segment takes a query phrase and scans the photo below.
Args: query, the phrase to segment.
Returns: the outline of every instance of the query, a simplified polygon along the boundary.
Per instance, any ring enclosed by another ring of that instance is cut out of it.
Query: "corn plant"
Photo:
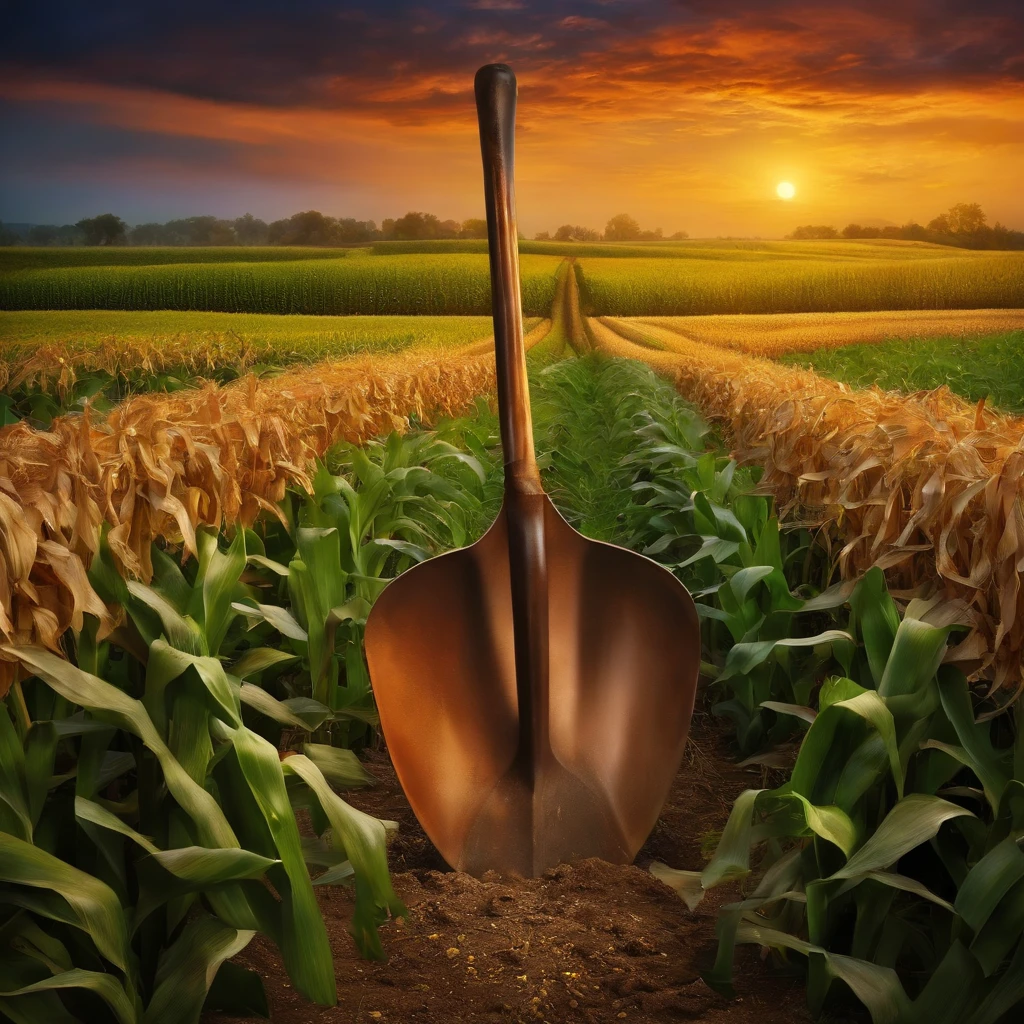
[[[15,719],[0,708],[0,903],[3,908],[0,1011],[13,1021],[196,1022],[211,989],[218,1005],[266,1013],[259,975],[224,963],[261,931],[277,944],[297,990],[328,1006],[336,1000],[332,953],[313,885],[345,880],[356,888],[353,936],[366,955],[382,956],[377,927],[388,915],[404,913],[387,877],[385,824],[348,806],[329,785],[352,780],[352,766],[340,753],[313,743],[282,761],[273,745],[246,725],[244,709],[310,730],[319,722],[315,708],[289,706],[226,670],[216,656],[232,627],[246,559],[244,530],[223,552],[213,531],[199,531],[199,556],[187,577],[168,556],[157,553],[153,586],[123,580],[114,570],[105,547],[90,570],[93,584],[108,602],[122,604],[127,620],[110,638],[98,639],[95,620],[87,616],[76,642],[77,666],[40,647],[6,647],[31,676],[15,688]],[[293,811],[308,811],[316,836],[301,837]]]
[[[873,568],[851,596],[851,628],[859,643],[848,675],[831,677],[820,690],[817,711],[801,710],[811,720],[789,781],[773,790],[747,790],[737,800],[714,856],[702,872],[676,872],[659,865],[653,868],[694,907],[709,888],[750,875],[753,851],[763,850],[761,879],[747,897],[720,912],[718,958],[707,980],[729,991],[735,944],[745,942],[807,957],[809,1003],[820,1012],[838,981],[866,1006],[875,1024],[912,1024],[916,1022],[991,1024],[1008,1018],[1024,999],[1024,718],[1018,705],[1015,730],[1006,720],[976,721],[969,688],[961,671],[946,663],[947,638],[966,610],[956,603],[912,600],[902,616],[886,591],[881,571]]]
[[[250,645],[240,658],[244,671],[263,675],[265,685],[288,693],[291,702],[311,700],[322,716],[317,728],[337,744],[348,747],[364,739],[376,718],[362,646],[364,625],[372,603],[392,576],[437,552],[467,544],[482,529],[487,477],[496,465],[488,424],[484,425],[474,455],[434,432],[397,435],[359,447],[342,445],[329,456],[335,473],[322,464],[315,476],[313,495],[291,494],[285,508],[287,527],[274,527],[248,558],[260,585],[231,606],[253,626],[261,645]],[[465,442],[472,428],[464,421],[444,428]],[[297,660],[300,672],[287,675],[276,671]]]
[[[834,662],[833,650],[848,652],[850,636],[834,629],[811,631],[826,612],[843,604],[850,588],[841,586],[802,597],[791,590],[792,580],[802,591],[816,591],[827,581],[827,572],[813,578],[813,564],[819,557],[799,532],[781,533],[768,499],[753,493],[755,476],[715,450],[702,451],[694,442],[692,426],[681,413],[670,408],[639,412],[633,423],[638,444],[622,465],[633,474],[631,489],[645,501],[631,511],[631,545],[673,568],[695,596],[709,658],[702,669],[725,693],[712,710],[732,722],[740,751],[748,754],[779,743],[793,733],[794,720],[777,709],[809,703],[813,689]]]

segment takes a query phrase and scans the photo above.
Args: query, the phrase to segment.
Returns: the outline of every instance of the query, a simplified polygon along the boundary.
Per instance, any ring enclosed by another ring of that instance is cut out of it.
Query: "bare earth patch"
[[[387,924],[381,932],[387,963],[360,960],[347,930],[353,902],[348,890],[324,887],[319,896],[335,952],[339,1000],[337,1008],[314,1007],[292,989],[274,947],[258,937],[236,960],[263,975],[274,1021],[280,1024],[325,1024],[378,1021],[611,1022],[675,1022],[695,1019],[713,1024],[801,1024],[809,1020],[800,973],[762,963],[754,947],[741,947],[737,959],[738,1000],[729,1000],[712,991],[699,976],[713,961],[716,945],[714,927],[717,907],[737,894],[715,890],[695,913],[644,868],[654,857],[688,869],[702,867],[701,847],[724,826],[731,801],[742,789],[763,784],[759,771],[734,767],[723,732],[705,715],[694,720],[693,740],[664,812],[634,866],[617,866],[593,859],[562,866],[535,880],[494,875],[479,879],[448,869],[413,817],[385,753],[370,753],[366,765],[382,782],[374,789],[346,795],[352,803],[371,813],[401,823],[389,854],[395,889],[411,911],[409,920]],[[225,1017],[210,1013],[204,1024],[224,1023]]]

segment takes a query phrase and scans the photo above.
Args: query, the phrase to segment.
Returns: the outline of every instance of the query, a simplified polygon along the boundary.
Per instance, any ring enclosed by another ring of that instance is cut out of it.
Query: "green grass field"
[[[1024,331],[1014,331],[972,339],[957,337],[893,341],[880,344],[856,345],[781,356],[779,362],[812,368],[817,372],[857,387],[865,387],[875,384],[884,389],[910,393],[946,385],[954,392],[973,402],[986,398],[990,404],[1006,412],[1024,414]]]
[[[309,315],[488,315],[490,311],[490,283],[488,261],[485,255],[456,253],[383,256],[360,250],[320,250],[335,254],[336,258],[198,262],[57,266],[0,272],[0,310],[48,309],[190,310]],[[526,316],[544,316],[551,308],[559,257],[524,256],[521,262],[523,305]],[[203,258],[213,250],[186,250]],[[63,254],[80,250],[52,250]],[[115,258],[134,250],[120,250]]]
[[[809,242],[787,255],[785,250],[734,249],[714,257],[703,255],[689,259],[584,257],[577,263],[584,309],[590,315],[632,316],[892,310],[905,309],[1010,308],[1024,307],[1024,253],[978,253],[928,246],[915,249],[863,246],[833,252],[835,243],[821,243],[815,250]]]

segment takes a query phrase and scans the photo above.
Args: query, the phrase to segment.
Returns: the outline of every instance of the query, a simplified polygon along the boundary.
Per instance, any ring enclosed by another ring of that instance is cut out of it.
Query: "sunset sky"
[[[248,211],[268,221],[304,209],[379,221],[416,208],[459,220],[483,213],[472,82],[477,66],[497,59],[512,64],[520,82],[516,179],[520,225],[527,235],[568,222],[602,228],[611,215],[628,211],[645,226],[695,235],[783,235],[797,224],[926,221],[955,202],[980,202],[992,220],[1024,229],[1024,6],[1020,0],[871,0],[855,3],[802,0],[662,0],[451,0],[436,2],[291,0],[287,2],[41,0],[6,7],[0,39],[0,220],[65,223],[110,210],[132,224],[200,213],[232,218]],[[780,181],[793,182],[797,197],[788,203],[775,195]]]

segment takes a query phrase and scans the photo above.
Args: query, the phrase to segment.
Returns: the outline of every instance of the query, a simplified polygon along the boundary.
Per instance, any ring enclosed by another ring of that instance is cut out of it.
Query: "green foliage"
[[[444,550],[465,545],[480,535],[496,514],[500,499],[492,482],[499,464],[493,418],[483,404],[481,422],[466,419],[448,424],[443,430],[397,435],[362,446],[341,445],[332,450],[314,478],[314,494],[290,493],[284,507],[287,524],[269,524],[257,550],[249,554],[251,591],[231,607],[249,623],[249,632],[238,638],[235,674],[261,678],[264,689],[338,746],[363,743],[376,719],[362,647],[364,624],[373,602],[388,580],[411,565]],[[280,727],[294,727],[296,723],[267,704],[266,714]],[[281,729],[272,729],[267,735],[279,740]]]
[[[976,722],[966,678],[954,668],[940,665],[958,608],[913,599],[901,617],[885,587],[881,570],[871,569],[852,594],[850,628],[858,643],[846,676],[831,677],[822,688],[789,781],[773,790],[749,790],[737,800],[716,852],[703,872],[676,872],[661,865],[654,870],[693,906],[714,885],[749,875],[755,850],[763,851],[760,881],[748,896],[720,912],[718,958],[707,980],[730,991],[735,943],[750,942],[807,956],[809,1002],[820,1012],[838,979],[866,1006],[876,1024],[909,1024],[925,1020],[995,1024],[1024,998],[1024,738],[1021,711],[1009,735],[997,722]]]
[[[884,389],[910,393],[944,386],[974,403],[984,398],[991,404],[1007,412],[1018,414],[1024,412],[1024,376],[1021,371],[1020,353],[1024,342],[1024,331],[1014,331],[978,338],[951,337],[895,340],[880,344],[854,345],[781,356],[779,362],[812,368],[817,372],[860,388],[876,385]]]
[[[0,274],[0,309],[64,309],[199,310],[278,314],[341,315],[394,315],[398,314],[483,315],[490,314],[490,279],[487,258],[468,254],[377,256],[366,250],[355,250],[343,258],[248,262],[221,261],[191,264],[79,266],[12,271]],[[529,256],[521,260],[523,309],[526,316],[547,316],[554,293],[554,276],[558,263],[554,258]]]
[[[336,1000],[333,957],[309,871],[330,864],[334,878],[356,882],[353,936],[366,955],[382,956],[376,928],[388,915],[405,913],[388,880],[383,823],[348,806],[332,789],[316,762],[322,759],[333,780],[353,779],[352,767],[313,743],[282,762],[275,746],[246,726],[244,708],[253,703],[260,713],[288,715],[309,733],[311,707],[291,708],[226,671],[220,658],[237,617],[236,599],[245,596],[246,534],[240,530],[224,551],[212,531],[199,531],[199,557],[183,570],[158,550],[152,586],[120,579],[104,545],[89,574],[105,601],[122,603],[128,619],[110,638],[99,640],[91,616],[77,641],[77,666],[40,647],[4,648],[30,671],[17,723],[0,706],[0,904],[4,918],[1,1011],[13,1020],[117,1020],[122,1024],[197,1021],[218,968],[260,931],[276,943],[298,991],[328,1006]],[[217,988],[218,1006],[265,1009],[258,976],[234,967]],[[301,839],[294,812],[307,809],[317,837]]]

